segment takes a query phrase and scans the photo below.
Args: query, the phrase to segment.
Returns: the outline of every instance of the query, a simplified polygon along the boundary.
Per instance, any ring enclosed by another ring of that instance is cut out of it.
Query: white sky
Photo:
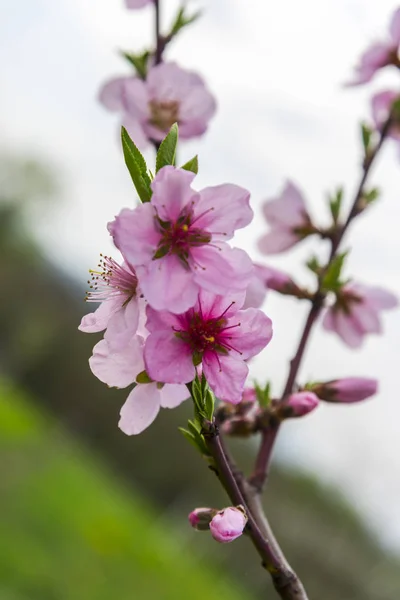
[[[205,6],[205,16],[172,46],[167,57],[203,74],[219,101],[219,109],[205,138],[181,146],[182,162],[199,152],[200,163],[197,187],[230,182],[249,188],[258,215],[261,200],[276,193],[289,176],[303,189],[315,217],[326,219],[324,200],[326,192],[343,183],[350,199],[360,175],[357,121],[368,116],[368,100],[372,91],[399,84],[394,74],[382,74],[372,86],[351,91],[342,88],[366,43],[384,35],[390,14],[397,7],[393,0],[282,0],[278,2],[227,0],[191,1],[194,8]],[[124,206],[132,206],[136,199],[117,144],[118,118],[96,104],[96,92],[104,79],[128,72],[116,49],[141,49],[152,40],[152,9],[126,12],[121,0],[0,0],[0,123],[2,149],[36,155],[56,167],[64,187],[63,202],[37,220],[37,233],[53,258],[85,282],[88,268],[97,262],[98,253],[110,250],[105,224]],[[288,424],[279,444],[282,457],[316,471],[326,480],[340,486],[365,513],[372,528],[380,530],[385,541],[400,549],[400,440],[398,378],[400,339],[400,312],[385,316],[386,336],[370,338],[361,351],[350,351],[332,336],[317,330],[301,372],[304,380],[367,375],[381,380],[381,394],[370,402],[350,407],[326,406],[302,421]],[[385,285],[400,294],[399,252],[400,184],[400,160],[394,146],[389,143],[372,177],[384,192],[382,201],[354,225],[349,243],[354,246],[347,271],[367,283]],[[265,353],[254,362],[254,372],[260,379],[271,377],[278,393],[304,319],[304,307],[271,294],[265,309],[274,320],[275,338]],[[308,242],[298,249],[268,262],[306,277],[299,267],[316,243]],[[260,220],[236,239],[258,259],[253,241],[265,228]],[[166,21],[178,4],[173,0],[164,0]]]

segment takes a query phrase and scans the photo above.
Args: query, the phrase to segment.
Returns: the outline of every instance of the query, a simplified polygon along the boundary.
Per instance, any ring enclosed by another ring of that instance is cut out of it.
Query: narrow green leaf
[[[181,7],[178,11],[176,15],[175,19],[171,27],[168,37],[170,39],[177,35],[181,29],[188,25],[192,23],[200,17],[202,13],[201,11],[198,11],[189,16],[185,16],[185,7]]]
[[[306,263],[306,266],[314,273],[318,275],[320,271],[321,267],[321,266],[317,257],[316,256],[312,256]]]
[[[121,55],[134,67],[138,76],[142,79],[146,79],[148,67],[148,60],[150,56],[150,52],[146,51],[141,54],[135,54],[123,51],[121,51]]]
[[[188,161],[183,165],[181,167],[182,169],[190,171],[196,174],[198,173],[198,157],[197,155],[192,158],[192,159]]]
[[[204,398],[205,402],[205,406],[204,406],[206,418],[210,421],[212,421],[214,413],[215,401],[215,397],[213,393],[209,388],[208,390],[206,390]]]
[[[344,264],[345,258],[347,257],[348,251],[342,253],[337,255],[333,260],[327,272],[322,281],[322,285],[325,290],[332,291],[337,291],[342,285],[341,279],[341,275]]]
[[[370,148],[372,133],[373,133],[371,129],[364,123],[362,123],[361,126],[361,133],[363,146],[365,154],[366,156],[368,153]]]
[[[121,127],[121,137],[124,156],[126,164],[137,192],[142,202],[149,202],[152,194],[150,186],[150,178],[147,172],[147,165],[142,155],[132,140],[124,127]]]
[[[169,132],[160,145],[159,149],[157,153],[156,162],[156,173],[165,166],[175,164],[176,151],[178,140],[178,127],[177,123],[174,123],[171,128]]]
[[[342,204],[343,196],[344,192],[343,188],[338,188],[336,192],[330,200],[329,205],[330,203],[330,209],[333,221],[334,221],[335,225],[338,221]]]

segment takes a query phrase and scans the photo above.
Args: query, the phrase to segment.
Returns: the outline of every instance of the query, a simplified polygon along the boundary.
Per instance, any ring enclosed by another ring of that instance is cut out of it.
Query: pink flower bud
[[[218,512],[212,519],[209,526],[213,537],[215,540],[221,543],[227,543],[232,541],[241,536],[246,525],[247,521],[247,517],[242,506],[237,507],[228,507]]]
[[[377,380],[369,378],[356,378],[345,378],[316,385],[313,389],[319,398],[328,402],[339,403],[351,403],[361,401],[373,395],[377,392],[378,383]]]
[[[293,394],[284,402],[280,405],[284,412],[283,413],[285,418],[292,417],[300,417],[305,415],[309,413],[315,409],[319,403],[319,399],[316,394],[310,391],[302,391]]]
[[[213,517],[217,514],[217,510],[210,508],[203,507],[194,509],[188,516],[189,524],[195,529],[205,531],[209,529],[210,523]]]
[[[243,390],[242,398],[242,402],[249,403],[253,403],[257,402],[257,396],[255,388],[251,388],[247,387]]]

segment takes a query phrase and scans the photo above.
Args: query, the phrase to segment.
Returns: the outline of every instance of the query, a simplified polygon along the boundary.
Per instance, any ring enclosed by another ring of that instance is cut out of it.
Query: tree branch
[[[228,458],[224,450],[219,434],[218,429],[214,423],[205,422],[203,433],[208,450],[214,461],[217,474],[230,499],[234,505],[242,505],[245,509],[248,519],[246,530],[262,560],[263,567],[270,573],[275,588],[282,600],[308,600],[307,595],[298,577],[288,564],[270,529],[263,523],[263,532],[260,528],[258,520],[254,517],[253,512],[257,505],[251,505],[241,487],[240,478],[235,476]]]

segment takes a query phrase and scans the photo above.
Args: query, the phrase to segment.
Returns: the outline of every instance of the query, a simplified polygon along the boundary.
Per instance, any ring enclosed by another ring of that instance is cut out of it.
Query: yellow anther
[[[203,335],[204,339],[205,340],[212,343],[215,342],[215,337],[213,336],[208,336],[210,337],[204,336]]]
[[[189,229],[187,224],[183,224],[182,226],[182,230],[185,232],[189,231],[187,230]]]

